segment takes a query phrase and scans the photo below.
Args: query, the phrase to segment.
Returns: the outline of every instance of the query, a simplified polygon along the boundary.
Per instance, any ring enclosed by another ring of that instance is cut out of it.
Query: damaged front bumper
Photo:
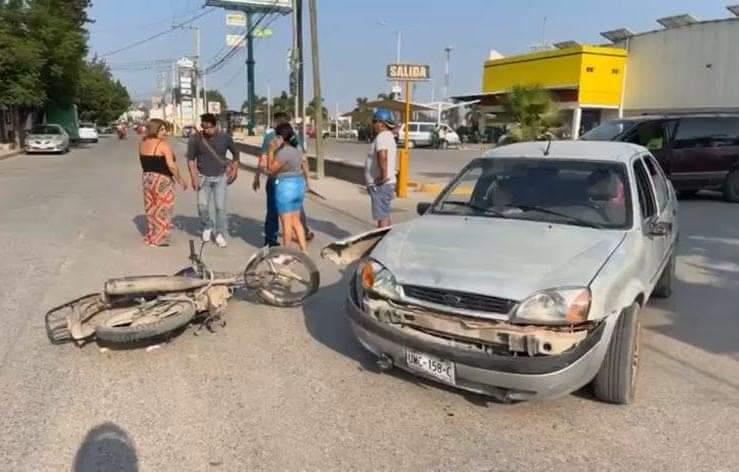
[[[440,380],[410,367],[407,362],[408,350],[429,355],[454,364],[453,386],[508,401],[553,398],[565,395],[579,389],[591,381],[598,371],[605,355],[617,319],[615,315],[577,330],[571,330],[531,326],[518,326],[500,322],[470,319],[431,311],[417,307],[395,305],[384,300],[368,300],[365,310],[359,307],[350,289],[346,303],[346,309],[355,335],[364,347],[382,359],[384,363],[436,381]]]

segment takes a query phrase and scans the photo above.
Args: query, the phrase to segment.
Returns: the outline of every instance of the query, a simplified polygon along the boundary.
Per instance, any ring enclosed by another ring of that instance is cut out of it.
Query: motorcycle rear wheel
[[[298,250],[279,246],[271,248],[266,252],[253,260],[246,268],[244,274],[245,283],[248,288],[254,289],[258,297],[267,304],[280,307],[292,307],[302,305],[305,300],[316,292],[320,285],[320,276],[317,266],[307,255]],[[292,291],[295,286],[300,291]]]
[[[144,309],[139,315],[155,317],[153,321],[144,323],[128,323],[116,324],[105,322],[95,327],[95,336],[99,340],[116,344],[124,344],[141,342],[157,338],[185,326],[192,320],[196,313],[196,308],[192,303],[181,301],[174,302],[162,301]],[[138,307],[130,310],[140,310]]]

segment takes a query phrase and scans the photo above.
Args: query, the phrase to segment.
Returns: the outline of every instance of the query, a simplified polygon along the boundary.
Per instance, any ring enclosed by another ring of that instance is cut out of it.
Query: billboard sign
[[[282,13],[284,14],[292,12],[292,0],[206,0],[206,6],[210,6],[223,8],[233,10],[252,12],[259,12]]]
[[[388,80],[399,81],[425,81],[430,79],[430,65],[406,64],[389,64],[386,69],[386,75]]]
[[[207,105],[208,113],[219,115],[221,112],[221,103],[218,101],[208,101],[208,107]]]
[[[226,34],[226,45],[229,47],[245,47],[245,39],[244,35],[232,34]]]
[[[246,27],[247,22],[245,14],[242,12],[226,12],[226,25],[236,27]]]

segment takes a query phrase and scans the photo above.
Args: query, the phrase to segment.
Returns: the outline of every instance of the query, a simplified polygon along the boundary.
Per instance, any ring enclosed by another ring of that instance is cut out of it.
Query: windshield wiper
[[[567,214],[541,206],[529,205],[510,204],[506,207],[518,208],[524,211],[536,211],[565,219],[568,223],[576,225],[589,227],[599,229],[604,229],[602,225]]]
[[[471,202],[451,201],[441,202],[441,206],[446,205],[463,206],[474,210],[481,213],[492,215],[497,217],[506,218],[507,216],[503,213],[499,211],[492,208],[488,208],[477,205]]]

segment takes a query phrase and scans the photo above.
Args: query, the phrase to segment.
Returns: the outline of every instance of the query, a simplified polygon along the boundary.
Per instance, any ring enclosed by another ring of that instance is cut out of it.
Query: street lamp
[[[395,63],[399,65],[401,58],[402,31],[398,30],[393,30],[396,36],[396,56]],[[395,93],[400,94],[401,88],[399,82],[395,82],[393,88],[392,92]],[[385,21],[379,21],[375,24],[382,27],[390,27]]]

